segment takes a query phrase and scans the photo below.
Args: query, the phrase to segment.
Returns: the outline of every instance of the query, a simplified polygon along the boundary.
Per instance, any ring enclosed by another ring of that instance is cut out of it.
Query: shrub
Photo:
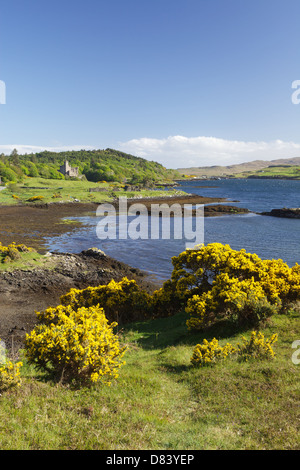
[[[253,325],[258,326],[262,324],[265,320],[273,315],[277,314],[280,310],[281,306],[281,302],[279,300],[272,304],[267,298],[266,296],[257,296],[250,291],[245,295],[238,298],[234,301],[232,303],[231,317],[237,321],[240,326],[247,325]]]
[[[49,308],[43,312],[37,312],[39,322],[30,334],[25,335],[25,353],[28,361],[38,368],[49,372],[53,372],[63,381],[73,381],[88,384],[100,381],[110,384],[111,380],[118,377],[118,370],[123,363],[121,359],[125,352],[125,348],[120,347],[118,336],[112,332],[117,323],[109,324],[102,308],[96,306],[87,308],[82,307],[75,311],[71,306],[60,306],[53,308]]]
[[[65,306],[70,305],[73,309],[77,309],[81,307],[91,307],[99,304],[104,310],[107,317],[110,321],[117,321],[119,324],[148,318],[151,314],[152,308],[152,300],[151,295],[139,287],[136,282],[125,277],[119,282],[112,280],[106,285],[100,285],[96,287],[89,287],[81,290],[77,289],[72,289],[65,295],[61,297],[60,301]]]
[[[278,334],[273,334],[269,339],[265,339],[264,334],[258,331],[252,331],[250,339],[248,341],[243,335],[242,339],[242,343],[238,343],[236,347],[229,343],[222,347],[216,338],[209,342],[208,340],[204,339],[202,343],[195,346],[191,359],[191,363],[195,366],[200,366],[211,365],[220,360],[236,355],[240,361],[247,361],[251,358],[256,359],[273,359],[275,355],[272,345],[278,340]]]
[[[23,364],[21,361],[18,362],[6,359],[6,353],[2,358],[2,351],[0,350],[1,354],[0,357],[0,391],[4,391],[14,386],[20,386],[21,384],[20,370]],[[2,348],[2,343],[0,340],[0,349]]]
[[[210,325],[221,318],[228,318],[242,325],[257,326],[268,317],[288,307],[292,303],[300,299],[300,268],[298,264],[291,268],[281,260],[262,260],[255,254],[248,253],[243,249],[239,251],[231,249],[229,245],[223,245],[219,243],[213,243],[206,246],[196,247],[192,250],[187,250],[176,257],[172,257],[173,269],[172,276],[155,295],[160,299],[172,299],[170,304],[175,311],[183,306],[190,315],[187,324],[189,329],[201,329]]]
[[[193,354],[191,358],[191,363],[194,365],[201,366],[210,365],[215,362],[226,358],[230,355],[234,354],[236,352],[236,348],[235,348],[229,343],[222,347],[219,344],[218,340],[214,338],[213,340],[209,342],[205,339],[204,339],[202,344],[197,344],[194,349]]]
[[[40,196],[42,195],[38,196],[35,196],[31,197],[26,201],[31,202],[39,201],[44,199],[44,196]]]
[[[184,308],[185,304],[184,299],[176,289],[176,285],[171,281],[173,280],[169,280],[164,282],[163,287],[153,292],[151,299],[152,308],[153,312],[153,316],[160,317],[169,316],[174,314],[183,308]]]
[[[9,262],[17,260],[21,258],[21,254],[20,253],[26,252],[30,252],[35,251],[33,248],[27,247],[23,244],[16,245],[15,243],[10,244],[7,246],[3,246],[0,241],[0,263],[9,263]]]
[[[276,299],[271,303],[267,298],[260,283],[256,282],[251,279],[240,281],[236,278],[230,279],[227,273],[219,275],[214,282],[211,290],[199,296],[195,295],[187,302],[186,312],[190,313],[191,317],[187,322],[189,329],[199,329],[210,326],[218,319],[223,318],[229,318],[241,326],[248,325],[257,326],[273,314],[278,313],[281,306],[280,298]]]
[[[8,246],[7,255],[8,258],[12,261],[14,261],[20,259],[21,257],[19,250],[14,246]]]
[[[242,336],[242,343],[237,345],[237,352],[241,361],[246,361],[251,358],[260,359],[270,359],[274,358],[275,354],[272,345],[276,342],[278,338],[278,334],[273,334],[269,339],[265,339],[264,334],[260,332],[253,331],[249,340]]]

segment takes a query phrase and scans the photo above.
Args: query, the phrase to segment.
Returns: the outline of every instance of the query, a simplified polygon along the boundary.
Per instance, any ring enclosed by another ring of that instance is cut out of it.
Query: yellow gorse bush
[[[140,288],[135,281],[124,278],[119,283],[113,280],[107,284],[81,290],[73,289],[60,299],[63,305],[70,305],[74,308],[94,306],[98,304],[104,308],[107,318],[122,323],[154,317],[171,315],[183,309],[190,315],[187,323],[188,329],[202,329],[223,318],[228,318],[242,325],[257,326],[267,318],[275,314],[300,298],[300,265],[291,268],[281,260],[263,260],[255,254],[247,253],[244,249],[237,251],[219,243],[213,243],[208,245],[185,251],[172,259],[173,271],[170,279],[165,282],[162,287],[151,294]]]
[[[187,325],[189,329],[201,329],[221,318],[229,318],[241,324],[258,325],[261,321],[300,299],[300,268],[298,264],[291,268],[281,260],[263,260],[255,254],[248,253],[243,249],[239,251],[231,249],[230,245],[225,245],[218,243],[213,243],[206,246],[196,247],[185,251],[178,256],[172,258],[173,268],[172,276],[155,295],[161,305],[165,302],[169,311],[176,311],[183,306],[190,315]]]
[[[28,199],[28,202],[32,202],[39,201],[44,199],[44,196],[40,195],[36,196],[33,196]]]
[[[0,367],[0,391],[6,390],[14,386],[21,386],[21,381],[20,370],[23,365],[21,361],[18,362],[1,358]]]
[[[249,340],[243,336],[242,338],[242,342],[237,344],[237,346],[227,343],[223,346],[221,346],[216,338],[209,342],[208,340],[204,339],[202,343],[195,346],[191,359],[191,363],[196,366],[200,366],[211,365],[222,359],[225,359],[232,356],[236,356],[240,361],[247,361],[250,359],[272,359],[275,357],[275,353],[273,349],[273,344],[278,340],[278,334],[273,334],[269,339],[265,338],[264,334],[258,331],[252,331],[251,335]]]
[[[197,344],[194,349],[193,354],[191,358],[191,362],[193,365],[202,366],[211,364],[222,359],[225,359],[236,352],[236,348],[229,343],[224,346],[223,347],[219,345],[219,341],[215,338],[209,342],[208,340],[204,339],[202,344]]]
[[[53,371],[63,380],[70,381],[75,380],[86,384],[100,381],[110,384],[111,380],[118,377],[118,371],[123,363],[122,359],[126,349],[120,346],[118,337],[113,330],[117,324],[113,323],[109,324],[103,309],[98,306],[80,308],[75,310],[70,306],[59,305],[55,308],[49,308],[43,312],[37,312],[39,322],[30,334],[25,335],[25,352],[28,362],[43,370]]]
[[[0,365],[0,390],[5,390],[13,386],[20,386],[21,384],[20,369],[21,368],[23,364],[22,362],[18,362],[8,361],[8,362],[2,365]]]
[[[20,244],[12,243],[7,246],[3,246],[0,241],[0,263],[7,263],[18,259],[21,257],[21,253],[30,252],[36,251],[32,248],[28,247],[23,244]]]
[[[152,296],[139,287],[135,280],[129,280],[126,276],[119,282],[112,280],[106,285],[100,285],[96,287],[90,287],[83,289],[71,289],[66,295],[62,296],[60,300],[62,305],[68,306],[69,305],[74,309],[81,307],[90,307],[99,304],[104,310],[107,317],[110,321],[116,321],[120,324],[130,321],[139,320],[147,318],[150,314],[152,302]]]
[[[242,336],[242,343],[237,344],[237,351],[239,356],[242,360],[246,361],[251,358],[264,359],[270,359],[274,358],[275,354],[273,348],[273,344],[278,340],[278,334],[273,334],[269,339],[265,338],[264,334],[258,331],[253,331],[249,340]]]

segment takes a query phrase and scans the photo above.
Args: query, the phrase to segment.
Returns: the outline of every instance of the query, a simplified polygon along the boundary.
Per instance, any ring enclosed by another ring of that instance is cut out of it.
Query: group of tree
[[[9,155],[0,154],[0,175],[2,182],[16,182],[23,181],[24,177],[37,177],[55,179],[63,179],[66,177],[58,171],[60,167],[67,159],[71,166],[80,168],[78,173],[89,181],[97,182],[100,181],[113,181],[122,183],[127,182],[133,184],[143,184],[165,180],[172,179],[178,176],[174,170],[169,170],[157,162],[150,161],[115,150],[109,148],[105,150],[88,150],[55,152],[45,151],[37,153],[19,155],[16,149]]]

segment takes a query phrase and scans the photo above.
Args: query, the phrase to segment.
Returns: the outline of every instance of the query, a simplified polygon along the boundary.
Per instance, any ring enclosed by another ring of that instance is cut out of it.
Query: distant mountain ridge
[[[192,175],[200,177],[201,176],[209,176],[207,177],[216,176],[218,177],[223,176],[228,176],[246,172],[262,170],[271,166],[300,166],[300,157],[296,157],[292,158],[285,158],[267,161],[261,160],[257,160],[244,163],[237,164],[225,166],[220,166],[216,165],[212,166],[195,167],[185,168],[178,168],[177,171],[188,176]]]

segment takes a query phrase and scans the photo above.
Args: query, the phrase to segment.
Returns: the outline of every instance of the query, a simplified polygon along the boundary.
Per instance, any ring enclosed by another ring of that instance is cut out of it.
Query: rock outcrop
[[[287,218],[292,218],[299,219],[300,217],[300,208],[283,208],[279,209],[273,209],[269,212],[265,212],[259,213],[262,215],[278,217]]]

